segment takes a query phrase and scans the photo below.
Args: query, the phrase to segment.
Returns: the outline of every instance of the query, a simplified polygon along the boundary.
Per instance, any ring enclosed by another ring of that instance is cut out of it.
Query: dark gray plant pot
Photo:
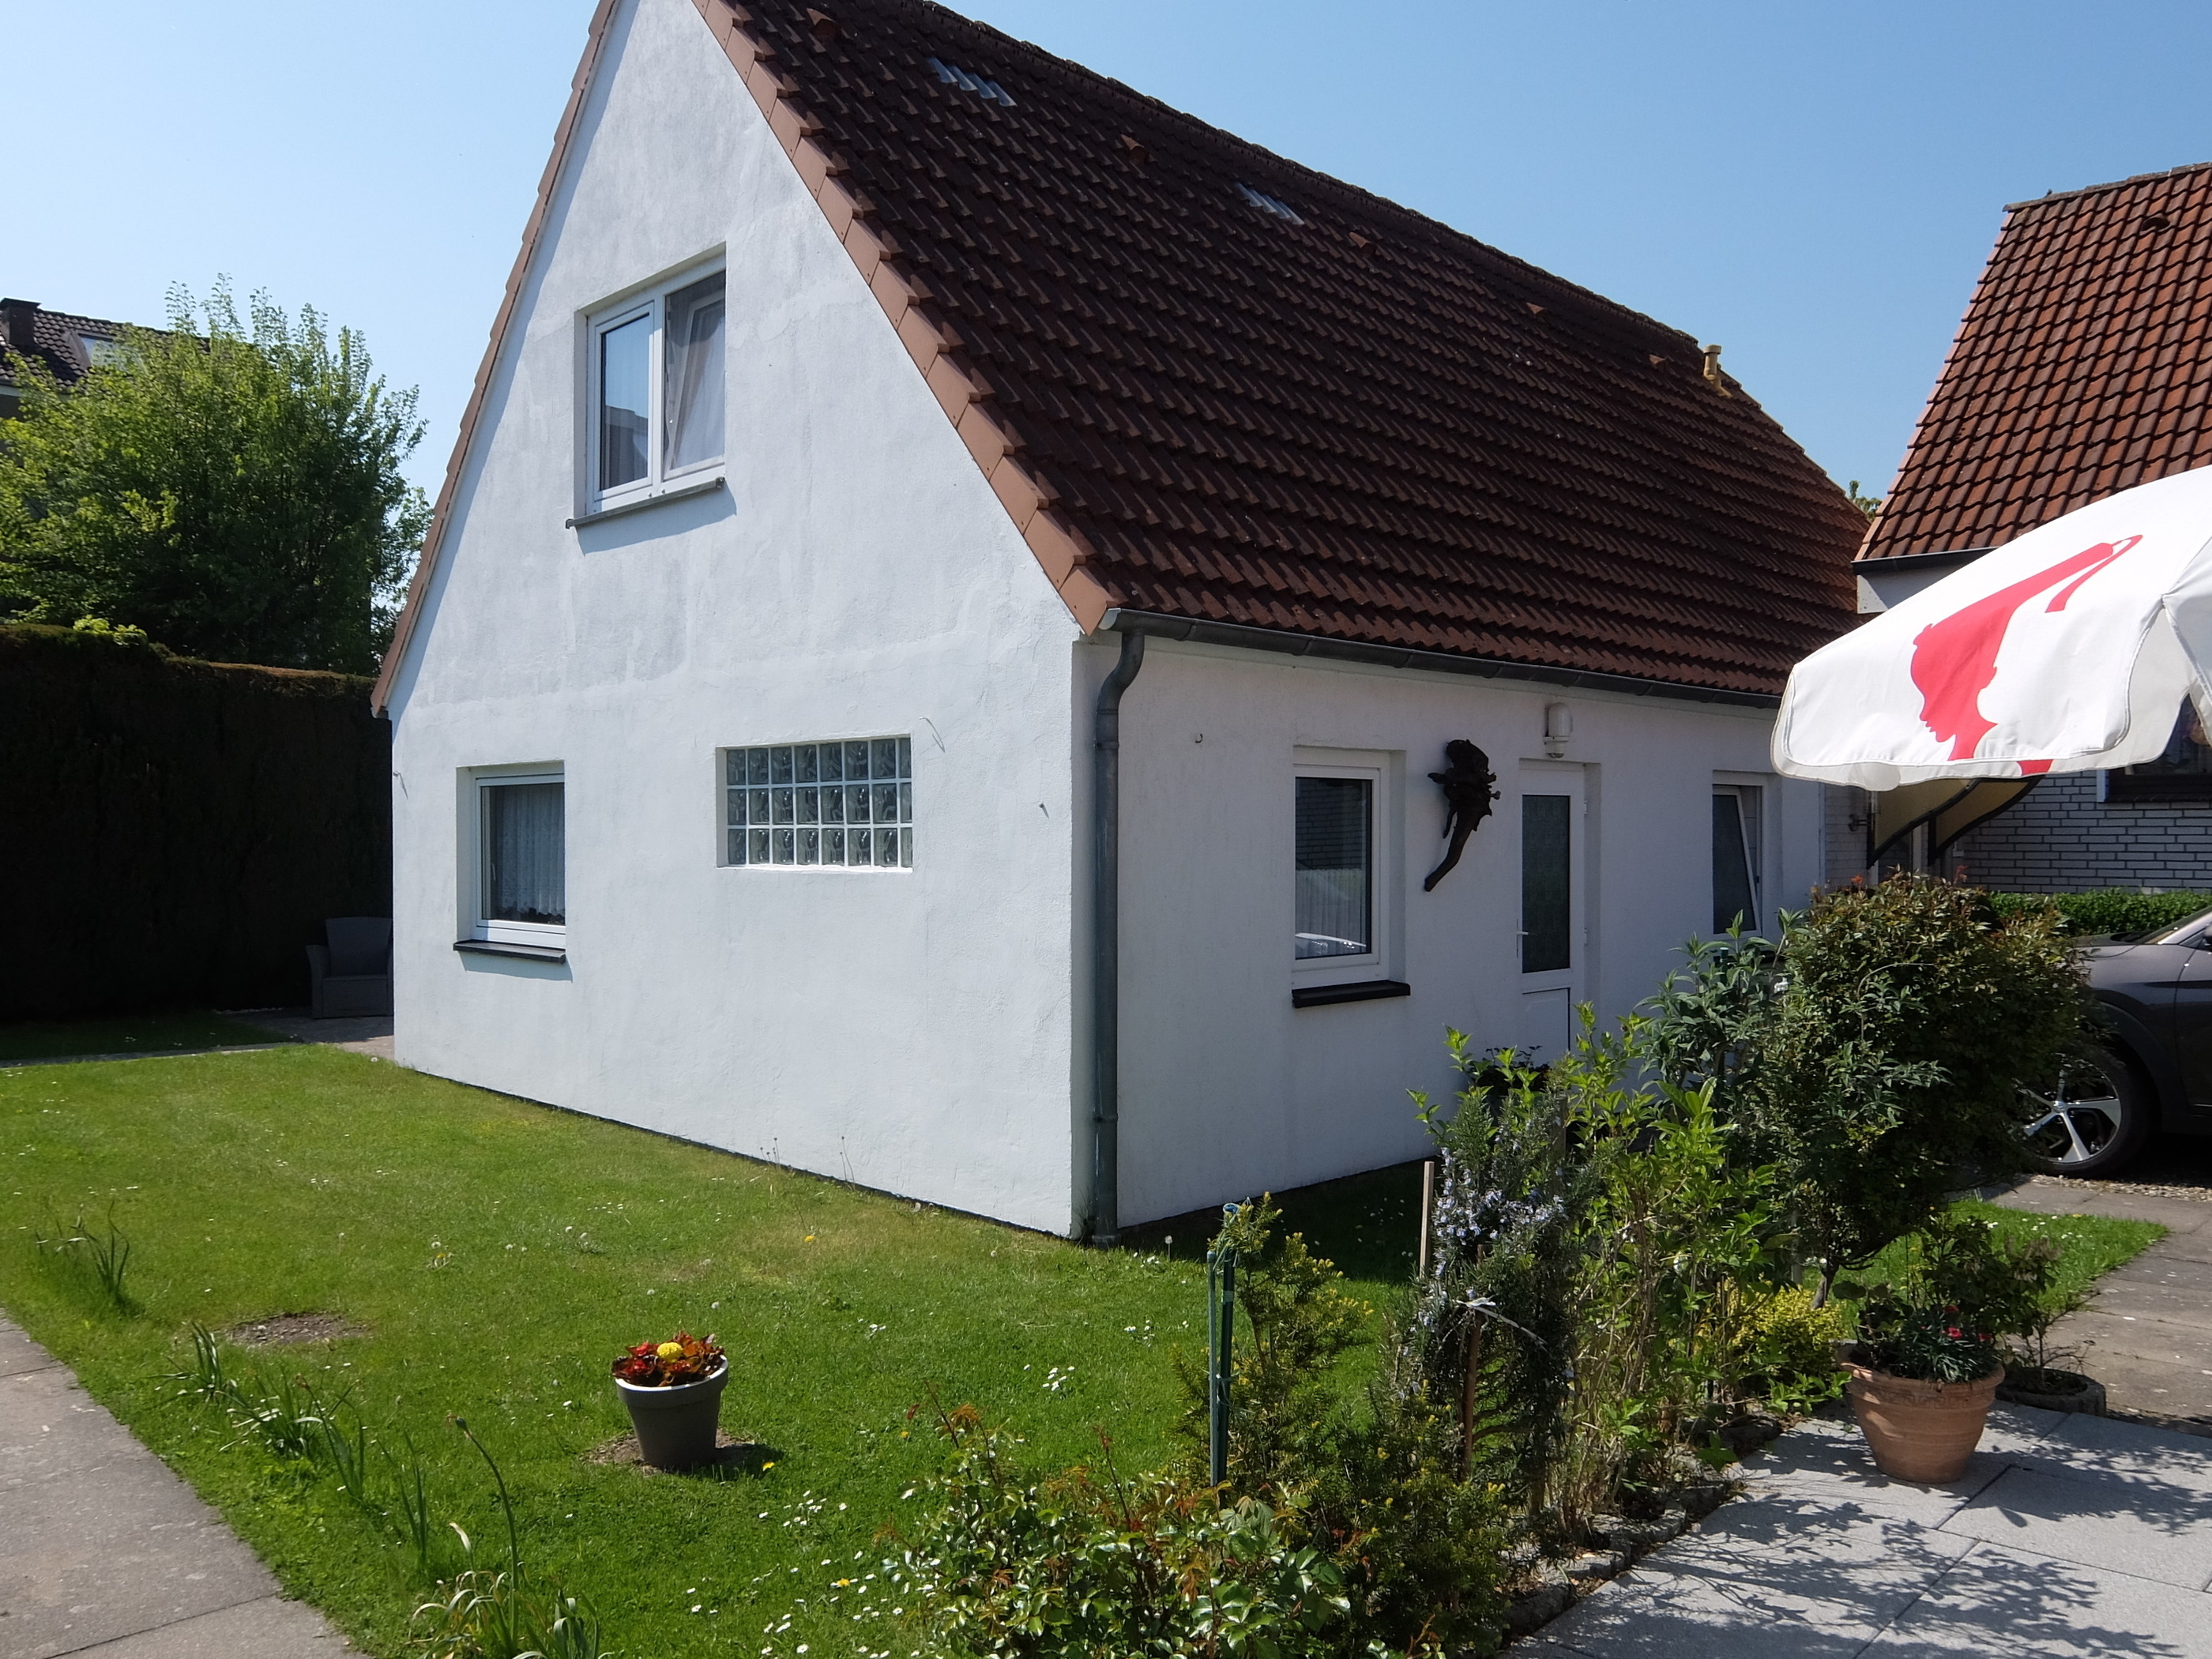
[[[2062,1392],[2014,1386],[2009,1379],[1996,1390],[1996,1398],[2008,1403],[2063,1413],[2075,1413],[2100,1416],[2107,1414],[2107,1396],[2104,1385],[2081,1374],[2062,1370],[2043,1372],[2042,1381],[2060,1380],[2069,1382],[2075,1386]]]
[[[713,1373],[698,1382],[668,1387],[641,1387],[615,1377],[613,1382],[628,1410],[644,1462],[655,1468],[674,1470],[691,1468],[712,1460],[716,1451],[720,1402],[727,1379],[728,1363],[726,1358]]]

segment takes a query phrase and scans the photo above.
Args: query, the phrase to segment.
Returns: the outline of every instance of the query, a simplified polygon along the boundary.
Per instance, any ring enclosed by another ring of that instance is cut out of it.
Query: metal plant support
[[[1207,1390],[1210,1482],[1218,1488],[1227,1480],[1228,1439],[1237,1256],[1233,1245],[1210,1249],[1206,1256],[1208,1355]],[[1224,1226],[1239,1214],[1240,1206],[1231,1204],[1223,1206]]]

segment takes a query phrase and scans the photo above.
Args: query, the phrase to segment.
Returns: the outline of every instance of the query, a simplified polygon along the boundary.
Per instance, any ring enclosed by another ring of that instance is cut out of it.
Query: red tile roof
[[[1856,621],[1848,562],[1864,523],[1838,489],[1732,380],[1706,377],[1697,341],[1402,208],[1273,155],[1109,81],[922,0],[694,0],[1053,581],[1087,629],[1111,607],[1757,696],[1778,693],[1792,664]]]
[[[1872,559],[2000,545],[2023,532],[2120,489],[2212,461],[2212,164],[2202,164],[2012,205],[1863,557]]]

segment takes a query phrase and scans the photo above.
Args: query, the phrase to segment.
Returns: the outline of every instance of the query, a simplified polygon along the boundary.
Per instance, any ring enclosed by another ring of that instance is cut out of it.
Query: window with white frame
[[[1712,926],[1716,933],[1723,933],[1735,925],[1753,933],[1761,926],[1760,887],[1763,789],[1757,786],[1718,783],[1715,785],[1712,806]]]
[[[588,328],[590,495],[598,506],[611,506],[681,485],[724,458],[726,390],[725,340],[726,275],[716,270],[705,275],[696,271],[592,317]]]
[[[489,941],[537,945],[560,944],[565,931],[565,808],[563,776],[557,769],[531,769],[476,774],[476,894],[474,937]]]
[[[1395,938],[1401,922],[1394,848],[1401,836],[1395,757],[1386,752],[1300,747],[1294,751],[1291,808],[1291,967],[1294,997],[1331,985],[1381,982],[1395,972]]]
[[[763,866],[910,869],[915,860],[912,749],[908,736],[896,736],[733,748],[722,751],[725,799],[725,863],[735,866]]]

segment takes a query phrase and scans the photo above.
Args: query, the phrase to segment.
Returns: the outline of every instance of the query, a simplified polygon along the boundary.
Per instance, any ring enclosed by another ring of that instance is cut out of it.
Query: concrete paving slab
[[[51,1364],[0,1378],[0,1659],[53,1659],[277,1600],[277,1584],[264,1565],[180,1480],[85,1394],[65,1367]],[[258,1646],[233,1649],[213,1625],[208,1639],[181,1646],[146,1648],[146,1654],[251,1652],[256,1659],[330,1655],[345,1649],[319,1614],[294,1602],[289,1613],[239,1613],[234,1622]],[[0,1318],[0,1334],[15,1352],[28,1342],[18,1328]],[[299,1638],[289,1649],[276,1645],[287,1630]]]
[[[2050,1185],[2031,1181],[2008,1191],[1995,1201],[2006,1206],[2048,1214],[2089,1214],[2158,1222],[2176,1236],[2191,1237],[2212,1229],[2212,1203],[2142,1194]]]
[[[1864,1650],[1868,1659],[1936,1659],[1937,1656],[2032,1655],[2045,1659],[2212,1659],[2212,1598],[2204,1594],[1984,1543],[1960,1561]]]
[[[2175,1328],[2176,1339],[2201,1346],[2212,1353],[2212,1301],[2202,1280],[2209,1275],[2195,1263],[2179,1263],[2168,1257],[2139,1258],[2131,1274],[2122,1269],[2105,1278],[2088,1310],[2123,1322],[2152,1322]]]
[[[2044,1449],[2045,1456],[2105,1477],[2159,1483],[2199,1495],[2212,1507],[2212,1439],[2106,1419],[2076,1414],[2065,1419],[2049,1437]],[[2212,1527],[2212,1508],[2209,1508],[2203,1521]]]
[[[27,1480],[44,1480],[56,1474],[93,1468],[146,1455],[136,1439],[77,1386],[65,1368],[50,1364],[46,1369],[21,1372],[0,1379],[0,1494]]]
[[[2207,1527],[2204,1496],[2164,1481],[2094,1474],[2083,1467],[2062,1472],[2017,1468],[2009,1468],[1984,1492],[1944,1522],[1942,1531],[2196,1590],[2212,1580],[2212,1527]]]
[[[300,1602],[269,1596],[80,1650],[76,1659],[205,1659],[219,1654],[225,1659],[336,1659],[352,1651],[318,1614]]]
[[[1765,1453],[1739,1466],[1747,1498],[1795,1503],[1807,1501],[1894,1516],[1933,1529],[1968,1503],[2009,1466],[2009,1451],[1978,1450],[1961,1480],[1942,1486],[1924,1486],[1891,1480],[1875,1467],[1856,1425],[1817,1419],[1803,1424],[1772,1444]]]
[[[1747,1501],[1729,1507],[1725,1526],[1693,1530],[1546,1628],[1551,1641],[1596,1659],[1691,1649],[1704,1655],[1854,1652],[1936,1581],[1974,1542],[1878,1513],[1808,1502]]]
[[[0,1319],[0,1378],[52,1367],[56,1362],[17,1328]]]

